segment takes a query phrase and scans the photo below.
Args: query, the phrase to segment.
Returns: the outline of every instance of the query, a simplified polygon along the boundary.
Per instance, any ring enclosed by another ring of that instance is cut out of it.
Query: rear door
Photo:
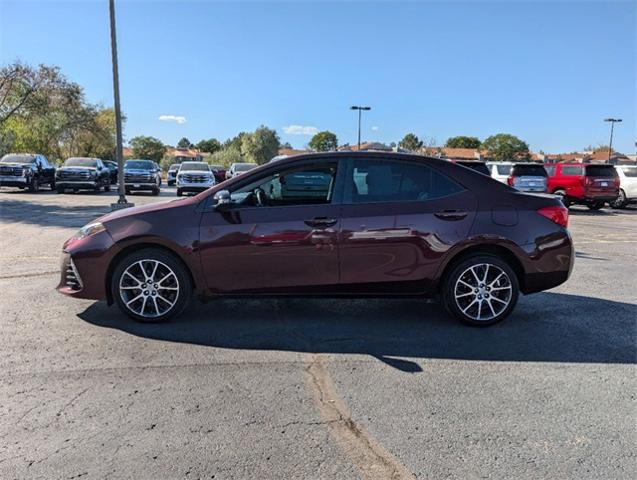
[[[359,157],[349,161],[345,181],[339,240],[342,290],[354,293],[420,293],[427,290],[438,268],[440,260],[449,248],[467,235],[475,215],[476,200],[473,194],[423,162],[396,159],[368,158]]]

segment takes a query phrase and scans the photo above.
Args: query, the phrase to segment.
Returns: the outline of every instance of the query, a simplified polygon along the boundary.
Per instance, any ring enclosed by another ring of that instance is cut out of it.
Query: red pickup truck
[[[615,168],[611,165],[572,163],[544,164],[548,177],[548,192],[562,197],[562,201],[566,207],[572,204],[579,204],[584,205],[593,210],[597,210],[603,207],[606,202],[614,201],[619,196],[619,178]]]

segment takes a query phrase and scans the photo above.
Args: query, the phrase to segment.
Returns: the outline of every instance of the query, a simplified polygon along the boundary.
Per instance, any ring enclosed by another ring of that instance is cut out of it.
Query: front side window
[[[231,198],[233,203],[244,206],[286,206],[328,204],[332,201],[334,185],[336,177],[337,167],[336,161],[309,165],[301,167],[290,167],[257,179],[231,192]]]
[[[408,162],[377,159],[356,159],[353,163],[351,178],[346,179],[346,203],[408,202],[413,201],[424,201],[440,198],[454,194],[464,189],[452,180],[426,165]]]
[[[637,177],[637,167],[632,167],[629,166],[625,167],[620,167],[626,177]]]

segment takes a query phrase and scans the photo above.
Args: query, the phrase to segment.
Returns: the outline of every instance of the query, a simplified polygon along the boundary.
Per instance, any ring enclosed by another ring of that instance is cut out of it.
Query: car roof
[[[427,156],[410,153],[374,151],[332,151],[330,152],[318,152],[297,154],[289,156],[276,162],[277,165],[282,165],[300,160],[325,159],[333,159],[341,161],[351,158],[370,158],[389,159],[418,161],[432,164],[443,165],[449,161],[435,157]]]

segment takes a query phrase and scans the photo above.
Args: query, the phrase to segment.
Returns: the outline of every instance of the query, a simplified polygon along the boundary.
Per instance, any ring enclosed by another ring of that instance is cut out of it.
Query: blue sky
[[[122,107],[126,115],[125,136],[153,135],[172,145],[184,135],[194,142],[213,136],[221,140],[264,124],[276,129],[282,140],[300,148],[310,140],[310,135],[286,133],[294,125],[336,132],[340,143],[356,142],[356,114],[348,109],[354,103],[373,107],[364,116],[362,139],[386,142],[397,141],[410,131],[441,143],[454,134],[484,137],[499,132],[514,133],[528,142],[534,151],[560,152],[608,142],[609,128],[602,120],[610,115],[625,120],[615,129],[615,147],[630,154],[636,149],[636,1],[575,2],[293,2],[133,1],[117,0],[117,11]],[[84,86],[88,101],[112,105],[112,93],[107,1],[43,2],[0,0],[0,64],[15,60],[59,65],[66,76]],[[185,122],[159,120],[160,116],[185,117]]]

